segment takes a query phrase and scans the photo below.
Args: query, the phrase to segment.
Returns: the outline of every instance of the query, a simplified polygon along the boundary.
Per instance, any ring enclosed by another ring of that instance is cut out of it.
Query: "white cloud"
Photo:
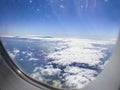
[[[40,59],[31,57],[29,60],[30,61],[38,61]]]
[[[60,8],[64,8],[63,9],[65,8],[64,5],[62,5],[61,3]]]
[[[42,52],[40,54],[45,57],[45,61],[46,60],[52,59],[52,61],[45,62],[47,63],[43,66],[39,66],[35,67],[33,71],[30,75],[33,78],[44,83],[50,84],[49,83],[47,83],[51,81],[53,86],[61,88],[65,86],[71,88],[81,88],[87,84],[92,80],[95,79],[96,75],[98,75],[98,72],[94,70],[92,70],[88,68],[86,69],[81,67],[81,68],[71,64],[75,62],[76,63],[82,63],[87,64],[90,66],[94,66],[99,64],[100,62],[101,64],[101,58],[103,59],[108,55],[102,51],[107,51],[111,50],[111,45],[115,44],[116,41],[112,40],[96,40],[84,39],[80,39],[56,38],[39,38],[40,42],[41,41],[47,42],[47,46],[45,42],[43,45],[44,47],[48,49],[44,50],[42,49],[38,51]],[[35,57],[34,52],[27,51],[23,51],[20,53],[24,54],[28,61],[35,61],[39,60],[39,59]],[[18,55],[20,52],[21,51],[15,48],[12,52],[8,52],[10,56],[14,59],[16,55]],[[100,65],[100,68],[104,69],[103,68],[104,65]],[[54,64],[59,67],[54,67],[54,65],[52,64]],[[64,83],[61,82],[63,79]],[[24,59],[20,59],[21,61]],[[64,66],[64,69],[60,69],[63,68]],[[48,50],[48,52],[45,51]],[[36,63],[33,64],[36,65]],[[55,78],[50,78],[53,77]],[[49,42],[49,46],[48,44]]]
[[[48,62],[50,65],[45,66],[45,68],[38,67],[34,69],[33,73],[32,73],[33,75],[36,74],[40,73],[40,75],[38,75],[35,77],[32,78],[37,78],[41,77],[44,78],[45,79],[41,81],[45,81],[47,82],[45,83],[50,84],[46,81],[50,81],[54,82],[55,81],[53,84],[53,86],[59,86],[61,89],[64,85],[65,86],[69,88],[81,88],[83,87],[91,81],[95,79],[95,77],[99,74],[97,71],[89,69],[82,68],[75,66],[68,66],[71,64],[75,62],[78,63],[82,63],[87,64],[91,66],[97,65],[102,62],[101,61],[100,59],[103,58],[103,59],[108,55],[104,52],[102,51],[107,50],[108,50],[112,49],[108,46],[116,43],[110,40],[106,41],[102,40],[97,40],[79,39],[60,39],[54,38],[50,39],[51,38],[47,39],[43,39],[49,42],[57,42],[57,45],[53,45],[54,48],[49,49],[54,51],[48,53],[46,57],[46,61],[47,60],[51,58],[54,60],[50,62]],[[47,76],[56,76],[56,74],[59,78],[60,79],[54,80],[49,77],[49,79],[43,77],[44,75]],[[59,68],[53,68],[53,64],[64,66],[66,67],[62,70]],[[105,65],[100,65],[101,69],[103,69],[103,66]],[[63,82],[65,83],[61,83],[61,80],[65,81]],[[60,74],[63,76],[59,76]],[[57,83],[57,85],[55,84],[56,83]],[[59,44],[58,42],[59,40]],[[55,52],[54,50],[55,48]],[[42,74],[43,76],[41,76]],[[41,80],[41,78],[39,79]]]
[[[47,66],[43,68],[44,67],[36,67],[33,71],[33,72],[30,76],[35,79],[44,83],[49,84],[47,81],[51,81],[53,83],[52,87],[53,86],[61,88],[64,86],[68,87],[69,88],[81,88],[90,82],[90,81],[95,79],[94,73],[95,74],[97,74],[97,72],[93,70],[80,68],[78,67],[71,66],[67,66],[64,70],[64,72],[63,74],[62,72],[62,70],[58,68],[53,68],[53,66],[51,65],[47,65]],[[51,76],[57,76],[60,78],[58,79],[52,79]],[[65,83],[61,83],[61,79],[62,81],[64,78]],[[62,75],[63,76],[59,76],[61,73],[62,73]],[[45,77],[47,76],[48,78]]]
[[[43,75],[48,75],[48,76],[60,74],[61,70],[57,68],[53,68],[53,66],[51,65],[47,65],[49,66],[45,66],[45,68],[40,67],[36,67],[33,72],[33,73],[38,72],[42,73],[40,74]]]
[[[58,78],[58,80],[50,78],[52,75],[54,78],[55,74],[57,76],[61,73],[61,69],[57,68],[53,68],[53,66],[52,65],[48,65],[43,68],[44,67],[37,67],[34,69],[32,74],[30,74],[31,77],[35,79],[44,83],[49,84],[48,82],[52,81],[51,82],[53,83],[52,86],[61,88],[62,86],[61,82]],[[49,78],[46,78],[47,77]]]
[[[93,75],[98,74],[97,72],[93,70],[80,68],[75,66],[70,66],[72,67],[69,66],[65,68],[67,69],[63,70],[66,72],[64,74],[66,82],[64,82],[68,85],[66,86],[70,86],[73,82],[75,86],[76,85],[77,88],[79,88],[79,86],[82,87],[80,86],[86,84],[91,81],[96,77]]]
[[[22,54],[26,54],[26,52],[24,51],[22,51]]]
[[[27,56],[31,56],[32,58],[33,53],[31,52],[27,52]]]
[[[93,70],[87,69],[85,69],[77,67],[71,66],[73,67],[67,66],[69,67],[65,67],[67,68],[63,71],[65,71],[64,75],[65,79],[65,85],[69,87],[77,88],[81,88],[94,79],[95,79],[94,73],[95,74],[97,74],[97,72]]]
[[[109,47],[105,47],[102,45],[108,45],[113,43],[114,42],[106,41],[99,41],[95,40],[81,39],[68,39],[70,40],[65,41],[67,40],[61,40],[65,42],[61,42],[59,47],[54,47],[58,49],[59,50],[48,54],[49,55],[45,58],[51,58],[55,61],[49,62],[51,63],[55,63],[61,65],[68,65],[75,62],[78,63],[83,63],[91,65],[95,65],[101,62],[100,59],[105,57],[107,55],[102,51],[105,50],[109,50]],[[67,47],[65,46],[68,45],[68,48],[64,49],[60,49],[63,47]],[[98,45],[96,46],[92,45],[94,44]]]
[[[16,55],[20,53],[20,50],[19,50],[15,48],[14,48],[12,52],[8,50],[8,53],[10,57],[14,60],[16,56]]]
[[[86,85],[84,84],[86,84],[90,81],[86,78],[85,78],[78,74],[79,75],[70,75],[66,77],[65,78],[66,82],[65,83],[66,86],[70,88],[82,88],[82,87]]]
[[[30,0],[29,1],[29,3],[32,3],[34,1]]]
[[[16,54],[15,56],[15,54],[10,52],[9,50],[8,52],[9,56],[13,59],[15,59]]]
[[[40,73],[39,72],[35,72],[30,75],[30,76],[35,79],[41,81],[43,81],[43,79]]]
[[[17,54],[21,51],[19,50],[15,48],[14,48],[13,53],[15,54]]]

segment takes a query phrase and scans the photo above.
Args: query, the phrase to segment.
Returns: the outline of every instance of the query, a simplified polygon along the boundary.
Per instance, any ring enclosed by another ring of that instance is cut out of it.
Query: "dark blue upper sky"
[[[73,36],[74,37],[80,37],[85,36],[90,37],[94,37],[98,38],[95,36],[101,37],[106,36],[104,37],[109,37],[113,38],[117,36],[118,31],[120,22],[120,0],[0,0],[0,33],[2,34],[6,34],[21,35],[28,34],[47,35],[65,37]]]

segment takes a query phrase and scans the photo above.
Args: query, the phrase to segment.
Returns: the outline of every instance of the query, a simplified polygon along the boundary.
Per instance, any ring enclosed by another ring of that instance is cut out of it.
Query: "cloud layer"
[[[12,42],[11,40],[11,42],[13,45],[13,47],[9,48],[9,43],[6,44],[6,48],[7,48],[9,54],[13,60],[19,64],[19,67],[24,69],[26,74],[39,81],[53,86],[53,87],[62,88],[75,88],[75,89],[84,87],[87,84],[91,81],[94,80],[97,75],[102,71],[105,64],[111,55],[115,42],[114,40],[99,40],[83,39],[63,38],[46,38],[28,39],[22,40],[20,38],[15,42],[20,44],[24,42],[25,45],[20,45],[16,47]]]

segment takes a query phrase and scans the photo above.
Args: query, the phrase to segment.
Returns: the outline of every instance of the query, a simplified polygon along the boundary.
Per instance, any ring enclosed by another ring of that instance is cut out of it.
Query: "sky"
[[[89,37],[98,38],[116,38],[118,34],[120,21],[120,0],[0,0],[0,34],[3,35],[41,35],[45,36],[62,37],[86,37],[91,38]]]

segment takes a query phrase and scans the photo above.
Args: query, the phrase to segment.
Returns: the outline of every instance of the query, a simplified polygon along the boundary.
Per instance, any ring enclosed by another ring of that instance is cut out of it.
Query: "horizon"
[[[115,41],[115,42],[118,40],[118,36],[117,38],[113,37],[115,38],[104,38],[98,37],[100,38],[90,37],[88,38],[87,36],[85,37],[86,36],[82,37],[58,37],[47,35],[49,36],[41,35],[3,35],[1,36],[0,37],[3,38],[20,38],[33,39],[79,39],[92,40],[97,40],[110,41]]]

